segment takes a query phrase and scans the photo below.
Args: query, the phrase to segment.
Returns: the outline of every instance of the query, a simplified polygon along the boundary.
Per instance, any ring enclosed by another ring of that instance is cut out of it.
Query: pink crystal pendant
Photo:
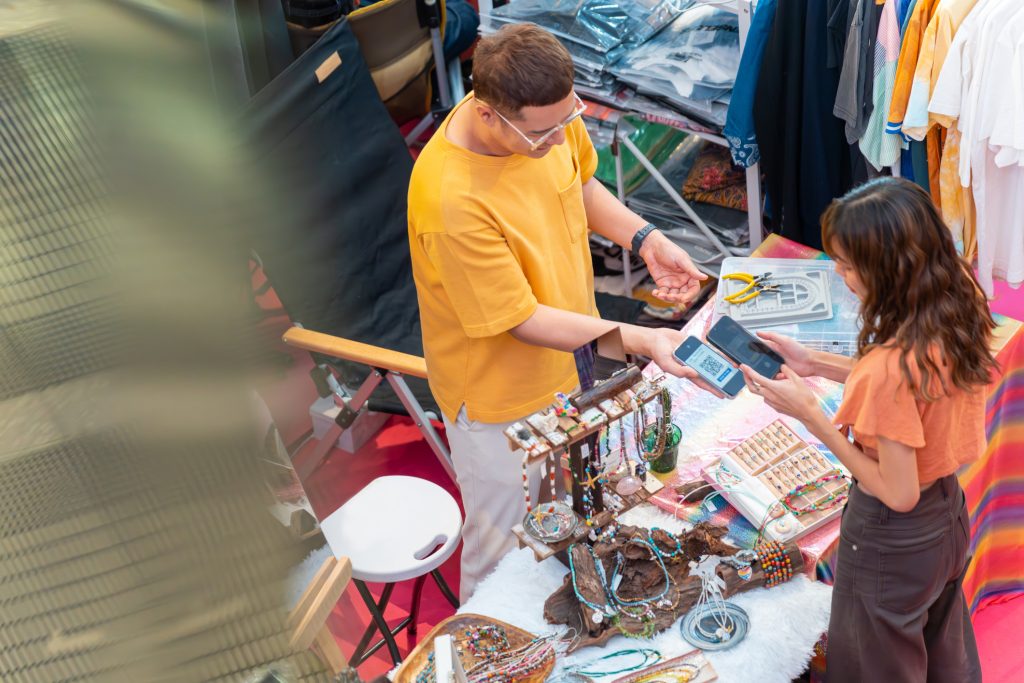
[[[628,475],[618,481],[615,487],[615,491],[621,496],[629,496],[639,491],[642,486],[640,480],[633,476]]]

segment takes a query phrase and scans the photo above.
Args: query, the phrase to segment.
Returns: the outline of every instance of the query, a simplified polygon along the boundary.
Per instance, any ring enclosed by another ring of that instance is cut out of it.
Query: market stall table
[[[1024,517],[1024,497],[1019,494],[1022,468],[1019,457],[1021,440],[1019,400],[1024,374],[1024,328],[1020,322],[997,315],[996,345],[1001,372],[988,387],[989,401],[986,423],[989,445],[983,457],[960,471],[959,476],[965,492],[972,523],[972,562],[963,586],[972,611],[991,596],[1024,590],[1024,579],[1019,570],[1024,564],[1024,526],[1017,521]],[[751,547],[758,531],[732,507],[718,497],[708,505],[679,505],[672,493],[672,485],[699,478],[701,468],[779,416],[747,391],[732,401],[722,401],[702,391],[689,382],[669,382],[673,397],[673,421],[683,429],[676,474],[663,479],[666,489],[650,501],[692,525],[703,520],[730,528],[728,539],[742,547]],[[836,520],[798,540],[809,576],[831,584],[840,523]],[[826,259],[824,253],[772,234],[752,255],[765,258]],[[833,415],[842,397],[842,386],[820,378],[808,379],[826,412]],[[696,313],[683,330],[702,338],[709,325],[716,301],[710,300]],[[783,417],[784,422],[811,444],[827,451],[798,421]]]
[[[768,589],[760,588],[729,598],[731,602],[743,608],[749,615],[751,627],[745,639],[731,649],[705,653],[722,683],[747,683],[755,677],[761,683],[789,683],[806,669],[816,642],[827,627],[831,592],[830,587],[798,575],[787,583]],[[561,586],[568,569],[554,557],[537,563],[531,550],[520,549],[510,552],[479,586],[470,600],[458,612],[479,614],[501,620],[540,636],[565,627],[548,625],[543,618],[543,605],[548,596]],[[571,665],[583,665],[611,652],[638,647],[654,647],[666,658],[678,656],[694,649],[680,636],[678,619],[670,628],[649,640],[636,640],[617,635],[603,647],[584,647],[556,663],[554,675]],[[646,504],[620,516],[624,523],[648,527],[659,527],[676,534],[685,524],[679,520]]]
[[[807,574],[775,588],[754,590],[729,599],[749,612],[752,627],[746,639],[731,649],[707,654],[721,681],[750,681],[754,671],[759,681],[787,683],[806,669],[819,636],[827,629],[831,590],[826,583],[809,580],[816,577],[830,583],[838,520],[799,539]],[[668,486],[651,500],[661,511],[648,503],[621,516],[624,523],[678,531],[702,520],[728,527],[726,540],[741,547],[752,547],[757,530],[722,499],[714,497],[703,504],[680,505],[671,485],[700,478],[700,469],[746,437],[780,416],[746,391],[733,401],[720,400],[684,381],[668,381],[673,399],[673,422],[684,430],[677,471],[661,479]],[[484,614],[540,635],[560,629],[543,621],[543,601],[561,585],[567,569],[553,557],[538,564],[530,550],[521,549],[508,554],[459,612]],[[1007,564],[1007,544],[992,542],[995,519],[980,520],[973,517],[975,510],[995,503],[973,491],[1006,466],[1006,445],[1013,440],[1007,429],[1013,422],[1000,407],[1005,405],[1006,392],[1013,392],[1024,352],[1024,333],[1016,322],[1000,318],[1003,373],[990,387],[990,448],[984,459],[962,472],[977,536],[974,573]],[[638,642],[618,635],[602,648],[582,648],[557,663],[555,671],[592,661],[608,653],[637,646]],[[758,256],[816,259],[825,257],[821,253],[772,235],[754,254]],[[680,636],[678,622],[642,645],[656,647],[666,659],[693,649]],[[833,413],[841,400],[841,386],[823,379],[810,380],[826,411]],[[705,305],[683,330],[702,337],[710,324],[714,301]],[[983,583],[996,581],[996,589],[1019,589],[1019,579],[1011,586],[987,575],[974,577],[980,594]],[[783,418],[799,435],[820,448],[821,444],[794,420]],[[1001,552],[996,562],[987,554]],[[1012,552],[1021,553],[1019,543]]]

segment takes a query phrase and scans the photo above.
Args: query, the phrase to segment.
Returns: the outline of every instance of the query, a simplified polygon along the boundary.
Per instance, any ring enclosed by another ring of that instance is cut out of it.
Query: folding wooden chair
[[[407,382],[406,376],[427,380],[426,363],[422,357],[399,352],[293,326],[282,338],[289,345],[319,355],[369,366],[373,369],[352,397],[348,397],[326,367],[320,366],[313,372],[321,397],[333,396],[340,409],[334,424],[314,447],[292,461],[301,479],[313,471],[325,458],[344,430],[351,426],[362,408],[368,404],[371,394],[386,380],[424,437],[452,481],[456,481],[449,450],[435,429],[430,419]]]
[[[301,479],[309,476],[364,405],[374,411],[411,416],[447,473],[455,479],[448,450],[431,424],[429,412],[441,416],[427,385],[417,299],[408,246],[406,196],[413,161],[402,137],[383,105],[346,18],[337,22],[286,70],[256,94],[240,122],[250,141],[254,164],[272,171],[280,205],[279,214],[252,226],[250,244],[284,308],[298,327],[285,334],[286,343],[312,353],[317,366],[311,375],[322,398],[332,397],[340,410],[335,425],[314,451],[295,465]]]
[[[333,556],[328,556],[303,594],[295,608],[289,614],[287,623],[292,632],[289,644],[293,651],[300,652],[312,647],[320,659],[337,675],[348,668],[348,663],[336,640],[327,627],[326,620],[337,603],[351,579],[352,573],[351,564],[347,558],[337,559]]]

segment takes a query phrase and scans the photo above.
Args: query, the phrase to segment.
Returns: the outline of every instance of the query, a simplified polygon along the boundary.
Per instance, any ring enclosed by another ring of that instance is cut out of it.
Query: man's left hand
[[[707,279],[707,275],[698,270],[687,253],[659,231],[655,230],[643,241],[639,253],[646,263],[649,271],[656,284],[656,288],[652,292],[654,296],[669,303],[684,304],[693,300],[700,291],[700,282]]]

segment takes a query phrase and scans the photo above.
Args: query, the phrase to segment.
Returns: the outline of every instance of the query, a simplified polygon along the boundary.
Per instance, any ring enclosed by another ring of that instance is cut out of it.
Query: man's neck
[[[494,141],[486,124],[481,120],[474,107],[475,101],[471,99],[456,110],[455,114],[449,122],[446,132],[446,137],[449,141],[474,153],[486,156],[510,156],[510,154]]]

